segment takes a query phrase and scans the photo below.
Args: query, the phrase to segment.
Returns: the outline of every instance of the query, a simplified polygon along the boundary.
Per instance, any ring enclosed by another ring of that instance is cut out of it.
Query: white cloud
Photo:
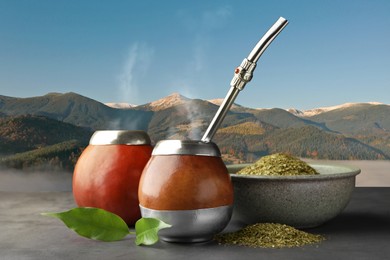
[[[207,55],[209,52],[209,46],[211,41],[212,33],[225,25],[227,20],[231,13],[230,7],[221,7],[214,10],[208,10],[203,12],[201,17],[201,21],[199,25],[198,31],[195,35],[193,49],[192,64],[194,71],[200,71],[207,68]]]
[[[180,81],[185,81],[187,86],[194,88],[199,87],[193,84],[199,84],[199,78],[203,76],[202,74],[211,68],[213,64],[209,64],[207,59],[208,55],[212,55],[211,50],[212,49],[213,33],[222,28],[227,24],[227,20],[230,16],[232,12],[230,6],[223,6],[216,8],[203,11],[199,16],[195,16],[189,11],[181,10],[178,14],[181,24],[192,34],[192,44],[188,46],[189,52],[188,58],[183,67],[185,70],[181,75]]]
[[[202,17],[202,29],[210,31],[217,29],[224,26],[226,22],[226,21],[231,14],[231,7],[229,6],[224,6],[216,9],[203,12]]]

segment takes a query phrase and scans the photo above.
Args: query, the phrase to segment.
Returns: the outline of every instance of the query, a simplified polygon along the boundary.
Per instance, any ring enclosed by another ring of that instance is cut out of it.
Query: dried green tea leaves
[[[269,155],[261,158],[253,164],[244,168],[240,170],[237,174],[248,175],[278,175],[282,176],[301,175],[311,175],[318,174],[315,169],[311,167],[305,162],[299,159],[292,156],[280,153]]]
[[[274,223],[258,223],[256,224],[250,225],[236,232],[215,235],[215,240],[221,244],[246,246],[251,247],[273,248],[296,247],[318,243],[326,239],[323,236],[312,234],[299,230],[287,225]]]

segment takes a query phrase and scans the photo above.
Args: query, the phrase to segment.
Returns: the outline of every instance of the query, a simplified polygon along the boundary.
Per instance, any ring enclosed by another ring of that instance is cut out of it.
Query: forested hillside
[[[24,116],[8,117],[0,118],[0,151],[1,155],[0,162],[0,166],[21,169],[63,169],[72,171],[75,164],[84,147],[88,144],[92,131],[86,128],[79,127],[41,116],[22,115]]]
[[[112,107],[75,93],[52,93],[39,97],[19,98],[0,96],[0,166],[24,169],[35,169],[51,167],[72,171],[77,158],[88,143],[90,137],[94,131],[114,129],[119,130],[144,130],[149,134],[154,144],[162,139],[193,139],[200,140],[217,110],[221,101],[217,100],[211,101],[187,98],[177,93],[146,104],[137,106],[129,105],[123,109]],[[252,162],[264,155],[280,152],[288,153],[296,156],[317,159],[356,160],[375,160],[390,159],[390,105],[375,103],[356,103],[327,108],[314,109],[306,112],[293,109],[288,111],[279,108],[267,109],[252,109],[235,104],[227,114],[213,140],[219,147],[226,163]]]

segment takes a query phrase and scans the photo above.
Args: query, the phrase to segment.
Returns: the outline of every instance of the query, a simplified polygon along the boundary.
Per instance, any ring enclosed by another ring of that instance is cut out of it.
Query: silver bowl
[[[158,235],[160,239],[169,242],[180,242],[185,243],[200,242],[204,242],[212,239],[214,235],[222,231],[228,224],[232,215],[233,205],[223,206],[213,208],[209,208],[192,210],[155,210],[140,206],[142,218],[157,218],[173,226],[169,228],[160,230]]]
[[[309,228],[318,226],[332,219],[342,212],[349,202],[352,193],[355,187],[355,176],[361,172],[359,168],[347,166],[330,164],[319,164],[309,163],[309,165],[316,169],[319,175],[279,176],[243,175],[234,174],[238,171],[249,164],[233,165],[228,165],[227,167],[232,179],[234,190],[234,199],[233,220],[246,224],[250,224],[260,222],[273,222],[286,224],[300,228]]]

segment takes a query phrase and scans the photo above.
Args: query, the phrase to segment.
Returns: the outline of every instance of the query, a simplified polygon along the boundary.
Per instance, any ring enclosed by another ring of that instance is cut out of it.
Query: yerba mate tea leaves
[[[216,235],[215,239],[219,244],[233,245],[237,245],[251,247],[273,248],[298,247],[306,245],[319,243],[325,239],[324,236],[312,234],[299,230],[287,225],[274,223],[259,223],[250,225],[238,231],[230,233]]]
[[[253,164],[244,168],[240,170],[237,174],[248,175],[267,175],[282,176],[305,175],[311,175],[318,174],[315,169],[311,167],[305,162],[299,159],[292,156],[280,153],[269,155],[261,158]]]

